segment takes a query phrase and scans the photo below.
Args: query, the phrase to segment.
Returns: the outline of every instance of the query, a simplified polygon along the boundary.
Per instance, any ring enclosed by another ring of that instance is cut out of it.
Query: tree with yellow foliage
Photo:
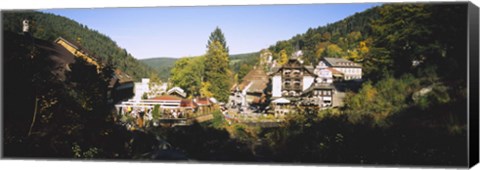
[[[202,82],[201,85],[202,87],[200,89],[200,95],[203,97],[212,97],[213,95],[213,93],[209,91],[209,89],[211,86],[212,85],[208,82]]]
[[[279,65],[283,65],[283,64],[287,63],[288,59],[287,53],[285,49],[284,49],[280,51],[278,62]]]

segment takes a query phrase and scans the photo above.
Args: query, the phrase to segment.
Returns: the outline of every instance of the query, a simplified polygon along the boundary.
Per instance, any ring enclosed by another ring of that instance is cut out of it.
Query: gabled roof
[[[328,70],[332,72],[332,74],[338,74],[343,75],[343,73],[331,67],[329,67],[325,69]]]
[[[210,105],[211,103],[209,99],[210,98],[202,97],[200,98],[195,98],[194,101],[197,105],[202,106],[206,105]]]
[[[117,82],[120,84],[133,83],[133,79],[128,75],[124,73],[117,69],[117,71],[116,69],[113,76],[110,80],[108,88],[113,88]]]
[[[330,84],[316,83],[313,84],[308,88],[302,92],[302,96],[303,95],[307,94],[313,91],[314,90],[325,89],[329,90],[333,90],[334,88],[334,86]]]
[[[59,37],[53,42],[58,43],[60,41],[64,41],[66,43],[70,46],[74,48],[79,51],[80,51],[86,55],[87,55],[96,61],[100,59],[98,56],[93,55],[93,53],[84,48],[79,44],[74,41],[70,41],[65,38],[61,37]]]
[[[167,91],[167,94],[172,95],[170,94],[176,93],[183,97],[186,97],[186,92],[185,94],[184,90],[179,87],[175,87],[171,88],[171,89]]]
[[[276,75],[281,74],[281,71],[285,68],[289,66],[291,65],[289,64],[298,64],[300,68],[305,70],[308,74],[315,76],[314,71],[314,67],[312,66],[305,66],[297,60],[293,61],[294,60],[289,60],[289,62],[285,64],[280,67],[276,67],[272,69],[272,72],[268,75],[272,76]]]
[[[353,62],[349,60],[341,58],[332,58],[326,57],[322,59],[327,62],[326,63],[326,64],[332,67],[361,67],[361,65]]]
[[[72,54],[62,46],[58,44],[54,43],[53,43],[39,39],[35,39],[35,46],[41,49],[46,51],[50,54],[56,56],[57,56],[62,59],[65,63],[74,63],[75,61],[75,56]]]
[[[242,82],[237,86],[240,90],[245,90],[243,89],[248,88],[247,92],[262,93],[263,93],[263,90],[267,87],[268,81],[269,81],[268,76],[263,69],[264,68],[255,68],[245,75]]]

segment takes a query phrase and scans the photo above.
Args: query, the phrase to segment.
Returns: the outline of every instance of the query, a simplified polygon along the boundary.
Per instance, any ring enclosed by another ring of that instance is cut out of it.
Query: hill
[[[95,30],[93,30],[84,25],[70,19],[57,15],[33,11],[9,11],[7,12],[2,12],[3,31],[17,32],[21,32],[22,22],[25,19],[29,19],[31,24],[30,32],[34,37],[48,41],[54,41],[57,37],[62,37],[70,41],[75,42],[80,45],[105,62],[116,68],[121,70],[133,77],[136,81],[143,77],[148,77],[154,70],[137,60],[125,49],[118,46],[117,43],[107,36]]]
[[[170,72],[174,65],[177,60],[177,58],[160,57],[158,58],[141,59],[140,61],[145,64],[152,68],[157,72],[159,76],[162,81],[167,81],[170,76]],[[246,65],[250,68],[258,62],[258,57],[259,53],[257,52],[251,52],[253,53],[234,54],[229,56],[230,60],[230,66],[233,72],[237,73],[242,65]]]
[[[140,59],[141,62],[149,66],[155,70],[158,74],[160,79],[163,81],[167,81],[170,75],[170,71],[174,64],[177,59],[176,58],[159,57],[159,58]]]

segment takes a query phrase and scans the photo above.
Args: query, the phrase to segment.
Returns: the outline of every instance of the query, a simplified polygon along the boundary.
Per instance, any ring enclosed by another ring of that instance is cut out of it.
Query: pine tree
[[[205,71],[204,82],[207,82],[211,84],[208,91],[212,92],[214,97],[220,101],[227,101],[229,94],[229,89],[231,84],[230,80],[231,76],[231,72],[229,69],[229,61],[227,52],[223,49],[223,45],[217,41],[213,41],[210,45],[207,52],[205,56]]]
[[[229,49],[226,43],[226,40],[223,33],[219,27],[215,27],[217,28],[212,32],[210,36],[207,44],[207,48],[209,48],[214,41],[218,41],[222,46],[225,51],[227,51],[226,52],[228,56],[229,50]]]

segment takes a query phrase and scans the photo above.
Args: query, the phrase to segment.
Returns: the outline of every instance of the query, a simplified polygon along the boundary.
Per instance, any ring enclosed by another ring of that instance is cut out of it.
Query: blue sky
[[[206,51],[206,43],[211,32],[218,26],[223,32],[230,50],[230,54],[235,54],[251,52],[255,52],[274,44],[280,40],[285,40],[304,32],[309,28],[314,28],[335,22],[349,16],[381,4],[375,3],[363,3],[359,4],[333,4],[287,5],[235,6],[214,6],[180,7],[132,8],[106,8],[84,9],[55,9],[42,11],[67,17],[98,31],[112,38],[120,46],[124,48],[136,58],[140,59],[158,57],[170,57],[174,58],[203,55]]]

